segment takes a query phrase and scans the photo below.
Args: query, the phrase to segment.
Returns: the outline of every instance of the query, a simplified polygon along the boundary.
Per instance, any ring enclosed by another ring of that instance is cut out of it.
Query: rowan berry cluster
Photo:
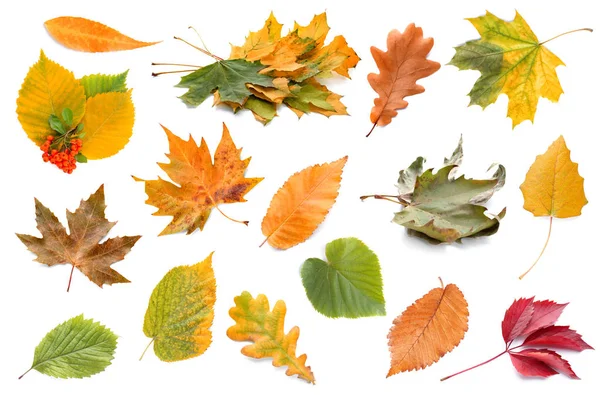
[[[45,162],[49,162],[55,165],[64,172],[70,174],[74,171],[77,166],[77,161],[76,157],[81,149],[82,143],[81,139],[74,139],[68,142],[62,142],[62,147],[52,143],[54,142],[54,135],[48,135],[45,142],[40,147],[43,152],[42,157]]]

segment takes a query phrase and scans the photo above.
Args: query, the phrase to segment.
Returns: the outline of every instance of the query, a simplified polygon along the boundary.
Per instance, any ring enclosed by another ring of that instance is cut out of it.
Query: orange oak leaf
[[[278,300],[271,311],[266,295],[259,294],[255,300],[249,292],[245,291],[240,295],[234,298],[235,306],[229,310],[229,314],[236,324],[227,329],[227,336],[234,341],[249,341],[253,343],[242,348],[242,354],[254,358],[273,358],[273,366],[287,366],[286,374],[289,376],[296,375],[314,385],[315,379],[310,366],[306,366],[307,354],[296,356],[297,342],[301,331],[296,325],[286,334],[284,330],[287,309],[284,301]]]
[[[110,238],[100,244],[116,223],[108,221],[105,216],[105,204],[104,189],[103,185],[86,200],[82,200],[78,209],[74,212],[67,211],[67,219],[69,227],[69,234],[53,213],[35,198],[37,227],[43,238],[22,234],[17,234],[18,238],[25,244],[30,251],[37,255],[36,261],[49,266],[64,264],[71,264],[72,268],[67,291],[69,291],[74,267],[79,270],[98,286],[109,285],[116,283],[128,283],[129,281],[119,273],[111,268],[112,264],[122,260],[141,236],[130,236]]]
[[[375,47],[371,47],[371,52],[381,74],[370,73],[367,78],[369,83],[379,96],[374,101],[374,106],[371,112],[370,119],[373,125],[367,137],[371,134],[376,126],[384,126],[391,123],[392,118],[397,115],[397,110],[406,108],[408,104],[405,97],[423,93],[425,88],[415,83],[420,79],[431,75],[441,68],[439,63],[426,59],[434,43],[433,38],[423,38],[423,30],[410,23],[403,33],[393,29],[389,34],[387,40],[387,53]]]
[[[291,176],[278,191],[273,198],[262,223],[262,233],[267,237],[261,246],[266,242],[277,249],[288,249],[306,240],[317,228],[324,219],[337,198],[344,166],[347,161],[347,156],[334,162],[311,166]]]
[[[63,46],[74,50],[86,52],[106,52],[127,50],[154,45],[159,42],[141,42],[127,36],[112,28],[98,22],[79,17],[58,17],[45,22],[45,26],[50,35]]]
[[[582,208],[588,203],[584,190],[584,180],[578,172],[578,164],[571,160],[570,152],[562,135],[549,148],[544,154],[538,155],[526,175],[525,182],[520,186],[524,199],[524,208],[535,216],[550,216],[548,235],[544,246],[539,256],[530,268],[518,278],[522,279],[536,265],[542,256],[549,242],[552,229],[553,218],[567,218],[581,215]]]
[[[167,156],[171,162],[158,164],[176,184],[161,179],[148,181],[133,177],[138,181],[145,181],[145,190],[148,196],[146,203],[159,208],[153,215],[173,217],[170,223],[159,235],[165,235],[186,231],[189,235],[196,229],[203,229],[213,208],[215,208],[227,218],[247,225],[248,221],[239,221],[231,219],[220,210],[218,205],[246,201],[244,196],[264,178],[245,178],[244,174],[252,158],[240,159],[241,150],[236,147],[225,124],[223,124],[223,133],[212,162],[208,146],[203,138],[199,148],[191,135],[188,141],[183,140],[163,126],[169,141],[170,152]]]
[[[445,287],[442,282],[441,287],[435,288],[411,305],[399,316],[394,320],[393,325],[388,335],[391,358],[391,366],[388,373],[388,377],[401,372],[423,369],[434,363],[457,346],[463,338],[468,328],[468,305],[462,293],[456,285],[450,284]]]

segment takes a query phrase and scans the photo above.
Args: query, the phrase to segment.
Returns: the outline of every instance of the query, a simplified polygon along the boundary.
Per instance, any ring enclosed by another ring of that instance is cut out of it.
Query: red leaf
[[[517,353],[510,353],[511,362],[515,368],[521,375],[529,377],[547,377],[558,374],[557,372],[544,363],[532,358],[520,355]]]
[[[553,325],[558,319],[567,305],[568,303],[564,304],[560,304],[547,300],[542,301],[534,301],[533,306],[534,310],[532,318],[522,334],[525,336],[534,332],[539,329]]]
[[[545,365],[550,369],[564,374],[574,379],[579,379],[572,369],[568,361],[564,360],[558,353],[547,349],[526,349],[516,353],[512,352],[510,354],[514,366],[521,374],[535,376],[533,373],[542,372],[543,369],[539,371],[539,366],[534,364],[529,361],[524,362],[517,367],[514,361],[514,357],[517,356],[521,357],[521,361],[525,361],[524,358],[533,360]],[[524,371],[519,370],[520,368]]]
[[[534,311],[533,296],[532,298],[526,299],[522,298],[514,301],[513,303],[506,312],[502,324],[502,334],[506,344],[507,343],[522,335],[533,317]]]
[[[576,351],[582,351],[586,349],[594,349],[590,345],[583,341],[582,336],[567,326],[550,326],[538,330],[527,337],[522,344],[524,346],[549,346]]]

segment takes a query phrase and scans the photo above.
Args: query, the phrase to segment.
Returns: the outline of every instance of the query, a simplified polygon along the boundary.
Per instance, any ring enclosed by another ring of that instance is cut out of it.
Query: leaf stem
[[[157,62],[152,62],[151,65],[154,66],[175,66],[192,67],[201,68],[202,66],[195,65],[189,64],[170,63]]]
[[[368,198],[373,198],[381,200],[385,200],[393,202],[399,204],[403,206],[407,206],[409,202],[407,202],[396,195],[385,195],[375,194],[373,195],[364,195],[359,198],[362,200],[364,200]]]
[[[213,58],[218,61],[223,61],[224,59],[211,53],[206,50],[195,45],[179,37],[175,36],[174,39],[179,40],[198,50],[203,53]]]
[[[546,248],[548,245],[550,239],[552,228],[553,217],[551,215],[550,220],[549,229],[547,238],[542,250],[539,255],[538,257],[528,270],[520,276],[519,277],[520,280],[522,280],[536,265],[541,258],[544,253]]]
[[[70,290],[71,282],[72,282],[72,278],[75,267],[74,263],[72,266],[72,268],[70,274],[68,283],[67,292],[71,291]]]
[[[366,136],[367,137],[369,137],[374,130],[377,125],[377,123],[374,123],[372,127]]]
[[[215,208],[226,218],[234,222],[243,224],[247,226],[248,226],[249,222],[250,221],[243,221],[234,219],[225,214],[218,206],[214,201],[211,196],[210,198],[211,200],[214,205]]]
[[[582,31],[586,31],[593,32],[593,29],[589,28],[580,28],[582,29],[577,29],[569,31],[563,33],[546,40],[539,44],[540,46],[545,44],[553,40],[562,36],[570,34],[576,32]]]
[[[160,72],[153,72],[152,75],[154,77],[166,74],[180,73],[189,72],[193,72],[197,70],[198,69],[187,69],[183,70],[170,71]]]
[[[152,338],[150,342],[146,347],[143,352],[140,358],[139,357],[139,361],[141,361],[147,351],[153,343],[155,339],[156,338]]]
[[[32,367],[30,368],[24,373],[22,375],[18,377],[19,381],[21,379],[29,372],[34,368]]]
[[[440,381],[444,381],[453,377],[471,370],[491,362],[500,357],[508,352],[508,349],[499,354],[483,362],[476,365],[453,374],[445,377],[440,380]]]

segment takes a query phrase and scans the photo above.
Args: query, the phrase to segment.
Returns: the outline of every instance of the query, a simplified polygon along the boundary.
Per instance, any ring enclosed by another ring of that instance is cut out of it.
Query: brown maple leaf
[[[420,79],[431,75],[440,69],[440,64],[426,58],[434,44],[433,38],[423,38],[423,30],[411,23],[402,34],[397,29],[390,32],[387,39],[387,53],[375,47],[371,47],[371,52],[381,74],[370,73],[367,78],[371,86],[380,96],[375,99],[370,118],[373,126],[367,137],[368,137],[377,125],[384,126],[391,123],[392,118],[397,115],[397,110],[406,108],[408,104],[404,97],[422,93],[426,89],[415,83]]]
[[[166,156],[170,159],[170,163],[158,163],[176,185],[161,179],[148,181],[133,177],[138,181],[145,181],[145,190],[148,196],[146,203],[159,208],[153,215],[166,216],[173,216],[172,220],[160,235],[177,233],[186,230],[188,235],[198,228],[202,230],[213,208],[215,208],[227,218],[247,225],[248,221],[239,221],[231,219],[220,210],[218,205],[225,203],[246,202],[244,196],[264,178],[245,178],[244,174],[252,158],[240,159],[241,150],[236,147],[225,124],[223,124],[223,134],[212,161],[208,147],[203,138],[199,148],[191,135],[188,141],[183,140],[163,126],[169,141],[170,153]]]
[[[72,264],[72,268],[67,291],[69,291],[74,268],[76,267],[93,282],[101,287],[105,284],[124,283],[130,282],[119,273],[111,268],[112,264],[122,260],[141,236],[128,236],[111,238],[102,243],[99,242],[105,238],[116,222],[107,221],[105,214],[106,209],[103,184],[99,189],[86,200],[82,200],[78,209],[74,212],[67,211],[67,219],[69,227],[69,234],[52,212],[39,201],[35,199],[37,227],[43,238],[22,234],[16,234],[30,251],[37,255],[36,261],[49,266],[64,264]]]

